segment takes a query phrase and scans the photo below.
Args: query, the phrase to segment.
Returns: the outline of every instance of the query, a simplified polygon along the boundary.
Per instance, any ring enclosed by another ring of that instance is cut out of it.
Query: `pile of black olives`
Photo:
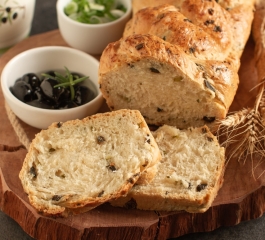
[[[73,86],[74,90],[74,97],[71,97],[70,87],[53,87],[59,84],[59,82],[51,77],[47,77],[47,75],[51,76],[55,77],[55,71],[45,72],[46,76],[39,77],[36,73],[28,73],[17,79],[14,85],[10,89],[14,96],[25,103],[35,107],[47,109],[66,109],[76,107],[84,104],[90,101],[96,97],[95,92],[91,89],[85,86],[80,83],[77,83]],[[71,73],[73,77],[73,80],[83,77],[79,74],[75,73]],[[90,81],[88,78],[84,81]]]

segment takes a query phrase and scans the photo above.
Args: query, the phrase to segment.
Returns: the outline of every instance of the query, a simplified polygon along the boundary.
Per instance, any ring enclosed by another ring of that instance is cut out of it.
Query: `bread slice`
[[[152,166],[160,160],[161,156],[157,145],[148,127],[139,111],[133,110],[120,110],[115,112],[99,114],[80,120],[69,121],[64,123],[54,123],[47,130],[43,130],[37,134],[30,146],[19,175],[23,187],[29,198],[30,203],[40,212],[45,215],[62,216],[66,216],[71,213],[78,213],[87,211],[109,200],[125,195],[138,179],[143,171]]]
[[[234,68],[227,62],[222,62],[213,60],[205,61],[195,58],[185,53],[181,47],[170,43],[154,35],[143,35],[132,35],[110,44],[105,49],[100,60],[99,75],[99,81],[102,94],[111,110],[126,109],[136,109],[140,111],[148,124],[161,125],[165,124],[175,126],[182,128],[202,126],[217,119],[223,119],[226,115],[236,92],[238,83],[238,75]]]
[[[134,185],[126,197],[122,197],[111,202],[112,206],[128,207],[132,207],[145,210],[170,211],[183,210],[194,213],[199,212],[204,212],[210,207],[220,188],[223,182],[224,167],[225,163],[224,148],[220,147],[215,136],[209,130],[206,126],[199,128],[192,128],[185,130],[180,130],[174,127],[164,125],[153,133],[162,154],[162,159],[158,164],[158,170],[156,176],[150,184],[144,185]]]

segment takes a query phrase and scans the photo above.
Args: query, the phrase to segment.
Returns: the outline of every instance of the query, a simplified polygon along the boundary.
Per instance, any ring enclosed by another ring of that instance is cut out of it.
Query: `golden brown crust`
[[[265,25],[265,17],[264,19],[265,13],[265,2],[261,0],[258,0],[256,4],[255,18],[254,19],[252,27],[252,35],[255,42],[255,50],[256,54],[255,55],[256,59],[256,64],[259,81],[263,81],[265,78],[265,31],[264,33]]]
[[[181,13],[192,21],[196,25],[211,35],[212,41],[213,40],[223,48],[223,52],[229,55],[230,61],[234,61],[234,63],[238,70],[240,66],[240,59],[245,45],[249,37],[251,29],[251,25],[254,17],[254,8],[255,0],[229,0],[209,1],[205,0],[201,1],[193,0],[170,0],[164,1],[160,0],[150,1],[133,0],[133,12],[135,17],[138,11],[144,8],[158,6],[166,3],[175,6]],[[218,53],[216,53],[216,59],[218,59]],[[131,23],[127,24],[131,26]],[[146,25],[142,23],[141,25]]]
[[[166,4],[155,7],[150,7],[139,10],[127,24],[124,33],[124,37],[135,34],[149,34],[158,36],[166,41],[177,45],[182,48],[185,53],[200,59],[213,59],[222,61],[228,56],[231,45],[232,35],[231,28],[227,27],[230,20],[228,14],[217,4],[213,4],[213,6],[208,6],[209,4],[200,5],[200,2],[195,1],[195,3],[185,2],[185,3],[180,12],[178,9],[171,5]],[[209,13],[214,11],[214,15]],[[214,16],[217,20],[213,20]]]
[[[137,13],[139,10],[148,7],[152,6],[150,7],[161,5],[166,3],[167,4],[172,5],[176,7],[180,7],[182,3],[184,0],[151,0],[132,0],[132,4],[133,14]]]

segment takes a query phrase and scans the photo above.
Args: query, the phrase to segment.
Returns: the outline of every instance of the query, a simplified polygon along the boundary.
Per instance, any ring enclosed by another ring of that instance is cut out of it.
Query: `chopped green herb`
[[[127,97],[120,94],[117,95],[123,100],[129,103],[130,101],[131,103],[131,99]]]
[[[174,77],[173,81],[174,79],[174,82],[179,82],[183,80],[183,77],[181,76],[178,76]]]
[[[65,14],[71,18],[72,19],[79,22],[89,24],[97,24],[109,22],[113,21],[119,18],[125,14],[126,10],[126,8],[116,0],[73,0],[65,6],[64,10]]]
[[[89,78],[87,77],[89,76],[85,76],[80,78],[75,76],[76,75],[71,74],[69,70],[65,66],[66,71],[66,75],[65,76],[60,73],[56,72],[54,72],[55,76],[54,76],[44,73],[41,75],[43,76],[56,80],[60,83],[56,85],[55,84],[54,88],[62,87],[66,87],[65,88],[69,87],[71,95],[71,100],[74,100],[75,95],[75,91],[73,86],[76,84],[81,82]]]

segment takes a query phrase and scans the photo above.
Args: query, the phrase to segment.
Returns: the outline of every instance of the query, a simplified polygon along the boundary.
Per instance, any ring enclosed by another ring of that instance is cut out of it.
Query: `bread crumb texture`
[[[178,210],[185,210],[189,212],[205,212],[211,205],[223,181],[224,165],[225,161],[224,152],[224,148],[222,148],[206,126],[199,128],[192,128],[185,130],[180,130],[174,127],[165,125],[153,133],[160,149],[162,155],[162,159],[158,166],[158,170],[154,179],[150,184],[142,185],[136,185],[132,188],[127,197],[119,199],[111,203],[112,205],[125,207],[131,206],[132,201],[134,202],[133,206],[140,209],[151,210],[171,211]]]
[[[145,169],[156,162],[160,157],[159,149],[141,114],[137,111],[131,110],[120,110],[110,113],[98,114],[82,120],[76,120],[58,124],[54,123],[47,130],[43,130],[37,134],[30,147],[19,176],[21,180],[24,190],[28,194],[30,202],[37,210],[47,214],[55,214],[60,215],[65,214],[72,209],[72,211],[92,208],[110,199],[118,197],[127,193],[127,192],[137,180]]]

